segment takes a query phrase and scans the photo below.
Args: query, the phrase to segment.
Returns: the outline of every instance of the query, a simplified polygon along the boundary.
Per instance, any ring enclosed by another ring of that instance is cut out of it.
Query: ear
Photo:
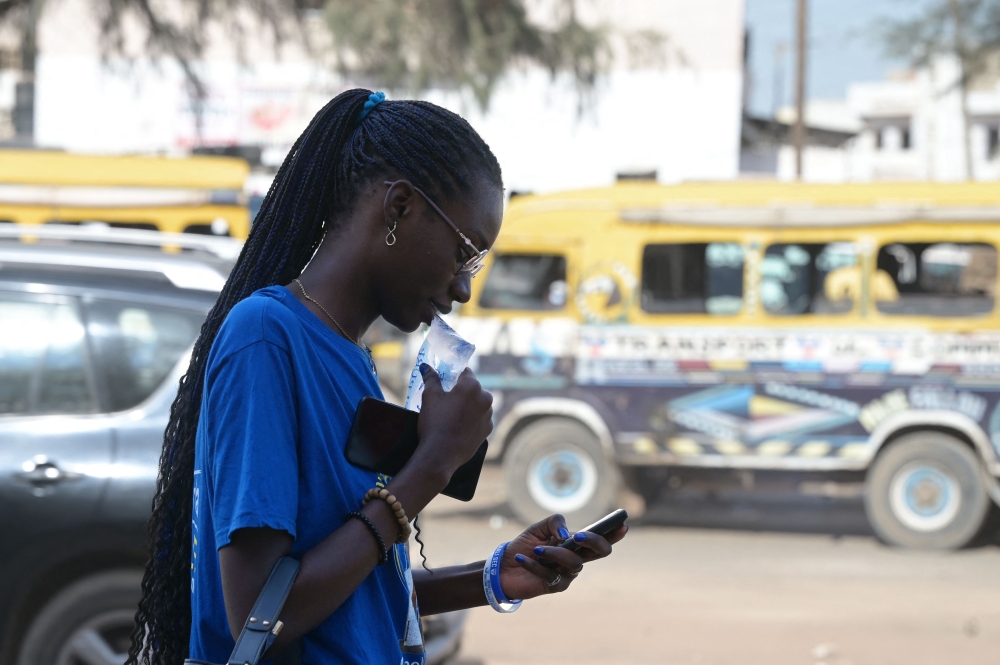
[[[401,222],[412,214],[414,198],[417,194],[409,180],[398,180],[388,185],[384,201],[383,210],[386,226],[391,228],[394,222]]]

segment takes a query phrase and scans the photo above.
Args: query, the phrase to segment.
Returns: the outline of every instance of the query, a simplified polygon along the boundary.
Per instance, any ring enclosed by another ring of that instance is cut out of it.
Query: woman
[[[358,340],[379,316],[407,333],[470,297],[470,281],[501,228],[502,184],[499,164],[487,145],[461,117],[424,101],[384,101],[382,94],[353,89],[338,96],[316,115],[280,168],[241,255],[203,328],[168,422],[150,531],[151,549],[129,661],[176,665],[185,658],[224,663],[275,561],[288,553],[301,561],[300,571],[281,616],[284,626],[271,652],[297,642],[303,663],[420,663],[422,648],[418,616],[489,604],[502,611],[512,608],[496,600],[525,599],[566,590],[585,561],[607,556],[626,528],[608,535],[578,534],[581,554],[551,545],[569,535],[560,515],[536,524],[499,552],[499,590],[493,595],[484,580],[483,563],[410,573],[405,542],[411,520],[443,489],[454,470],[470,458],[491,430],[491,399],[468,370],[448,394],[427,366],[417,450],[402,472],[389,479],[347,464],[343,450],[357,404],[364,396],[381,396],[373,362]]]

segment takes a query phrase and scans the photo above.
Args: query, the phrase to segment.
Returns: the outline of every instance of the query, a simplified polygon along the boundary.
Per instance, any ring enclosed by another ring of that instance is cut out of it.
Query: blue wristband
[[[520,607],[522,600],[513,601],[507,598],[503,592],[499,577],[500,565],[504,551],[509,543],[505,542],[497,547],[492,557],[486,561],[483,574],[484,589],[488,602],[493,609],[501,613],[510,613],[515,611]]]

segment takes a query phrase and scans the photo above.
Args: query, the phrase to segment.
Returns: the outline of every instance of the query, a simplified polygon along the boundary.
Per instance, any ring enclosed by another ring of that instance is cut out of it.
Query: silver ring
[[[553,581],[549,582],[546,582],[547,586],[552,587],[558,584],[561,580],[562,579],[561,574],[557,573],[556,577]]]

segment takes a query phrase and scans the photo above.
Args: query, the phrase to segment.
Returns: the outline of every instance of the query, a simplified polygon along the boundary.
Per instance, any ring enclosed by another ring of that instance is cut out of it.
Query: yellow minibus
[[[1000,244],[1000,188],[993,184],[894,183],[826,185],[743,182],[664,185],[624,181],[607,188],[514,198],[487,266],[474,281],[472,298],[453,319],[457,331],[478,346],[473,365],[481,382],[495,394],[496,425],[489,453],[503,460],[511,508],[526,521],[556,511],[580,525],[606,513],[623,485],[652,498],[701,473],[733,476],[751,487],[755,478],[818,476],[862,484],[870,525],[884,541],[913,548],[956,548],[968,543],[980,530],[992,502],[1000,499],[1000,314],[997,309],[997,251]]]
[[[96,221],[114,227],[141,229],[178,233],[195,233],[247,238],[251,219],[243,195],[244,182],[249,174],[249,163],[237,158],[214,156],[169,157],[159,156],[113,156],[76,154],[59,151],[0,149],[0,223],[39,224],[78,224]]]

